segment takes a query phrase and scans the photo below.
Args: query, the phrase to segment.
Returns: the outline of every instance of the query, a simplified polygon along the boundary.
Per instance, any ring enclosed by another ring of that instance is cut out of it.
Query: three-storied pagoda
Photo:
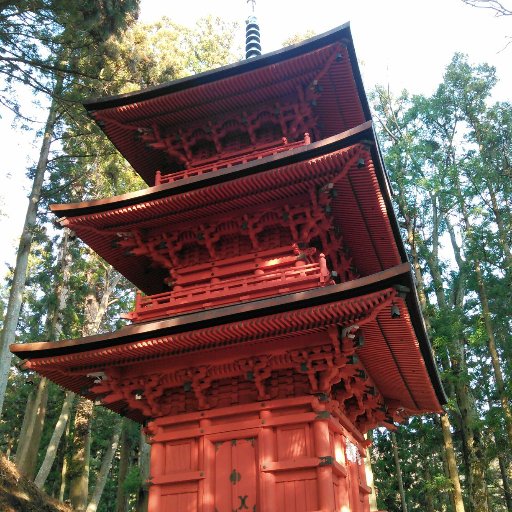
[[[84,203],[52,206],[61,221],[139,288],[131,324],[113,333],[60,342],[14,345],[11,350],[26,361],[25,366],[146,426],[151,449],[150,512],[314,511],[369,512],[369,492],[361,459],[365,454],[364,432],[379,425],[390,425],[412,415],[440,410],[444,398],[419,309],[410,268],[391,204],[389,183],[381,161],[348,24],[300,44],[212,71],[141,91],[86,103],[86,109],[149,186],[144,191]]]

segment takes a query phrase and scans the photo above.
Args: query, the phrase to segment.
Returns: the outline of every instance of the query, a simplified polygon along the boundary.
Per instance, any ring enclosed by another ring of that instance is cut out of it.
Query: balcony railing
[[[167,183],[172,183],[179,180],[227,168],[259,159],[293,149],[310,143],[310,136],[306,133],[303,140],[291,143],[286,142],[275,142],[259,146],[251,151],[243,150],[222,155],[220,159],[217,157],[201,161],[192,167],[176,172],[162,175],[161,171],[157,171],[155,177],[155,186]]]
[[[294,292],[324,286],[330,282],[330,275],[325,263],[325,257],[321,256],[319,262],[306,264],[292,268],[280,269],[259,275],[252,275],[221,280],[214,280],[206,284],[191,286],[179,287],[169,292],[146,296],[138,292],[136,298],[135,310],[125,316],[134,322],[141,322],[175,315],[191,311],[210,308]]]

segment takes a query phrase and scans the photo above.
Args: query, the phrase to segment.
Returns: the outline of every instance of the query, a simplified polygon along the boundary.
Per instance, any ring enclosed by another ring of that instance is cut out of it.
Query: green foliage
[[[285,40],[283,41],[282,46],[284,47],[300,43],[306,39],[310,38],[315,36],[316,34],[313,30],[309,29],[308,30],[302,33],[297,33],[290,36]]]
[[[132,466],[129,470],[123,485],[125,492],[129,495],[137,493],[139,489],[144,483],[141,476],[140,469],[136,466]]]
[[[84,68],[84,54],[90,63],[100,58],[102,52],[98,50],[102,43],[114,33],[124,27],[129,19],[128,13],[135,14],[138,7],[138,0],[124,0],[117,2],[106,0],[23,0],[15,2],[0,2],[0,104],[9,108],[19,115],[20,109],[14,87],[21,85],[27,85],[36,92],[42,92],[52,97],[52,87],[56,74],[64,74],[71,77],[93,77],[93,70]]]
[[[507,437],[505,415],[491,359],[489,340],[492,334],[497,340],[499,362],[509,382],[511,327],[509,305],[512,273],[511,236],[511,200],[509,172],[511,156],[510,104],[491,102],[492,90],[497,80],[494,69],[486,64],[472,65],[464,55],[456,54],[446,69],[442,82],[432,96],[410,96],[406,91],[395,97],[385,88],[377,87],[372,96],[386,162],[395,192],[397,211],[411,259],[421,270],[420,295],[443,380],[449,399],[446,408],[450,415],[467,510],[475,509],[473,489],[469,484],[474,475],[484,473],[477,485],[483,486],[493,511],[505,510],[497,457],[510,464],[510,441]],[[453,510],[447,495],[452,486],[443,470],[442,444],[437,423],[415,419],[399,429],[398,435],[410,510]],[[396,483],[383,477],[394,471],[388,438],[383,434],[378,436],[375,453],[381,505],[389,510],[400,510]],[[509,401],[511,389],[506,386],[504,399]],[[496,450],[498,439],[502,450]]]

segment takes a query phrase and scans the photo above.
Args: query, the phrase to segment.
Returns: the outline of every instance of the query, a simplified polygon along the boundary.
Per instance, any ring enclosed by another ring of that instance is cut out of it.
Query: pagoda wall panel
[[[152,447],[152,456],[159,461],[152,465],[149,512],[228,512],[246,510],[264,512],[369,512],[369,506],[363,461],[366,443],[359,432],[343,416],[328,412],[325,404],[315,397],[304,395],[291,398],[239,405],[182,415],[172,415],[156,419],[148,425],[147,430]]]
[[[163,512],[167,511],[192,512],[198,512],[198,495],[197,484],[185,484],[177,487],[169,486],[163,489],[162,492],[160,510]]]

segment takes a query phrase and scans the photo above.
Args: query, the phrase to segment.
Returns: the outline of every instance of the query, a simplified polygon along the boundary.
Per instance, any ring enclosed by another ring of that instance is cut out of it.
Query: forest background
[[[190,28],[165,17],[149,24],[138,21],[138,0],[23,0],[15,2],[0,1],[0,114],[14,123],[11,134],[32,137],[36,148],[27,171],[31,199],[19,241],[16,264],[10,265],[0,289],[0,320],[2,324],[2,351],[0,363],[0,404],[4,404],[0,432],[0,447],[25,475],[54,498],[70,501],[75,510],[125,512],[145,509],[148,448],[136,425],[21,370],[5,349],[9,343],[64,339],[113,330],[121,326],[120,314],[132,309],[133,287],[65,230],[58,229],[48,211],[48,204],[110,196],[143,187],[140,181],[85,115],[80,102],[89,97],[126,92],[206,70],[241,59],[239,39],[244,30],[228,18],[202,18]],[[497,70],[486,62],[474,62],[462,46],[445,67],[434,58],[423,69],[438,66],[438,82],[423,94],[390,87],[388,71],[367,87],[395,195],[395,207],[414,269],[423,310],[449,401],[444,415],[415,418],[394,431],[374,430],[375,445],[371,455],[380,509],[395,511],[511,511],[512,415],[510,408],[512,361],[511,283],[512,277],[512,115],[510,89],[500,88]],[[511,58],[512,8],[494,0],[458,0],[461,6],[511,28],[495,51]],[[280,44],[291,44],[309,34],[302,26],[296,34],[282,34]],[[404,51],[401,62],[413,72],[416,60]]]

